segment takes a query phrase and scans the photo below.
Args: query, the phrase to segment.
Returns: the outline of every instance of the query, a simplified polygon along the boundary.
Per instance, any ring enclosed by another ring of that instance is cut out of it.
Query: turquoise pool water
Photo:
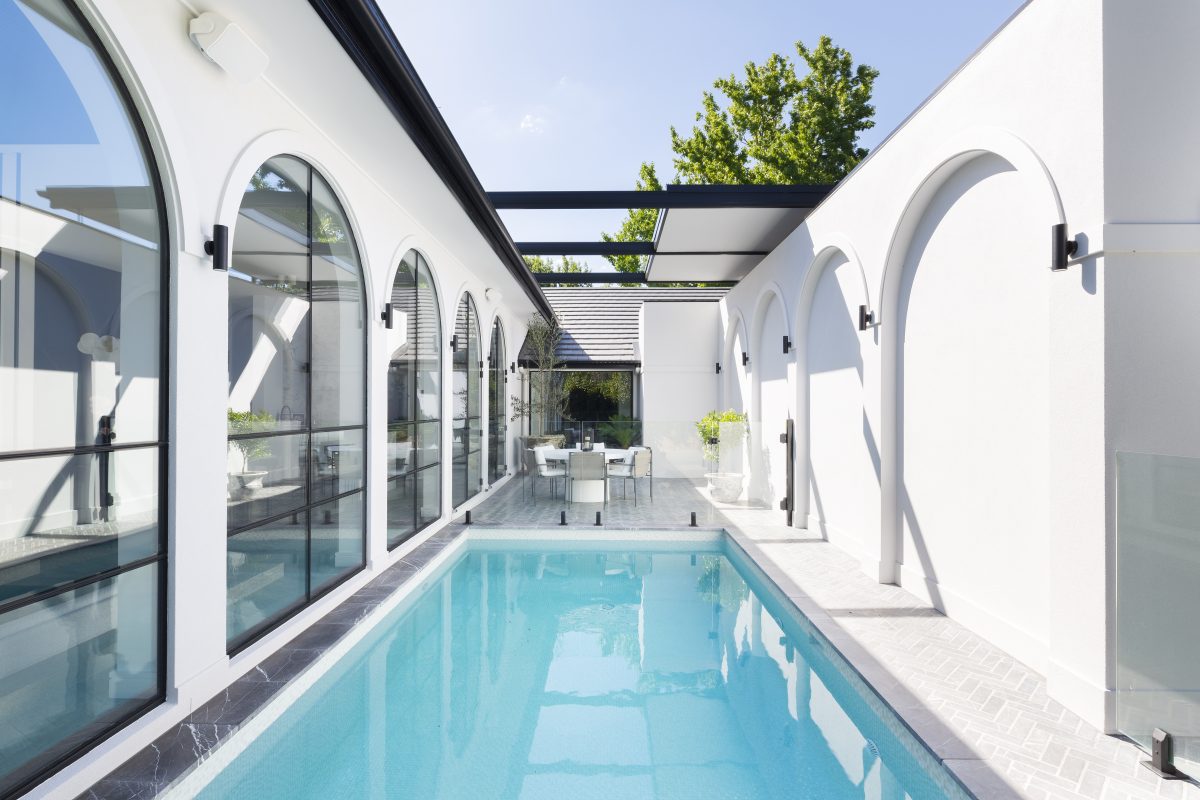
[[[804,618],[764,584],[739,553],[694,543],[685,551],[572,547],[557,552],[491,543],[471,546],[413,601],[393,611],[210,781],[200,798],[364,798],[562,800],[688,800],[750,798],[876,798],[884,800],[966,797],[955,782],[844,665]]]

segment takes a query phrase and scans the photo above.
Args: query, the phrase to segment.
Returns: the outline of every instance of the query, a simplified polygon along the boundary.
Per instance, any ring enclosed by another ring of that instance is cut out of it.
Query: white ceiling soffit
[[[655,281],[739,281],[803,222],[811,208],[674,208],[664,210],[656,233],[655,252],[647,268],[648,280]]]

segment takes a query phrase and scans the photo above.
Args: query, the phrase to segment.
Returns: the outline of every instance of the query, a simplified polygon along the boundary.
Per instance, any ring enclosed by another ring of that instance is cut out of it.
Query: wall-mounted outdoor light
[[[721,366],[720,362],[716,362],[715,365],[715,374],[720,374],[721,372]]]
[[[784,354],[789,354],[792,344],[790,339],[786,334],[782,338],[782,349]]]
[[[1068,238],[1067,227],[1063,222],[1052,226],[1052,256],[1051,271],[1065,271],[1069,266],[1068,262],[1071,257],[1075,256],[1078,251],[1079,246],[1077,238]]]
[[[859,305],[858,328],[859,331],[866,331],[875,324],[875,315],[873,311],[870,311],[866,305]]]
[[[213,257],[213,270],[228,271],[230,260],[228,226],[218,224],[213,226],[213,238],[204,244],[205,253]]]
[[[393,316],[393,307],[392,303],[386,303],[384,306],[384,310],[381,315],[381,318],[384,323],[385,328],[392,329],[394,323]]]
[[[743,366],[748,366],[750,358],[748,352],[744,351],[741,353],[741,357]]]
[[[457,338],[456,334],[451,337],[450,343],[450,348],[452,352],[456,352],[458,345]]]
[[[511,362],[513,363],[510,363],[510,373],[511,373],[515,374],[516,370],[516,366],[515,362]]]
[[[189,21],[188,33],[191,40],[208,59],[220,67],[236,81],[243,84],[250,83],[261,75],[269,65],[269,56],[239,26],[215,12],[205,12]]]

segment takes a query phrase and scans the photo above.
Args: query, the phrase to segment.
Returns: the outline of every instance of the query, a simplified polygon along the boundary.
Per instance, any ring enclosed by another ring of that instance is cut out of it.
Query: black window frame
[[[168,617],[168,587],[170,578],[168,478],[171,382],[170,361],[172,343],[170,337],[171,268],[175,246],[171,236],[165,185],[159,155],[152,142],[143,110],[129,88],[130,79],[122,71],[97,32],[97,26],[74,0],[62,0],[62,5],[86,37],[86,43],[95,55],[121,105],[127,113],[131,128],[145,162],[147,176],[156,206],[159,259],[158,310],[159,323],[158,428],[157,439],[137,442],[0,452],[0,461],[112,453],[124,450],[157,450],[157,508],[158,548],[156,554],[0,603],[0,617],[8,613],[153,564],[157,564],[156,619],[156,692],[152,697],[116,716],[106,729],[89,737],[81,737],[77,743],[52,758],[11,789],[5,797],[19,797],[120,732],[167,700],[167,692],[170,621]]]
[[[244,651],[353,577],[366,569],[369,555],[368,524],[369,503],[366,469],[370,454],[367,408],[368,384],[368,295],[360,248],[344,205],[325,176],[309,160],[291,153],[278,153],[262,161],[259,170],[276,158],[288,158],[307,166],[307,247],[308,279],[306,283],[306,301],[311,315],[313,307],[313,259],[321,243],[313,239],[314,176],[319,176],[336,201],[347,226],[347,234],[356,257],[361,307],[363,313],[361,374],[362,378],[362,423],[357,425],[313,426],[313,338],[315,325],[311,316],[307,328],[306,404],[303,428],[226,435],[227,441],[285,436],[304,436],[306,440],[303,466],[305,501],[301,506],[260,518],[243,525],[226,528],[226,542],[241,534],[268,526],[283,519],[305,515],[306,555],[304,597],[273,616],[230,638],[226,631],[226,651],[230,658]],[[361,532],[362,559],[359,565],[313,591],[312,584],[313,510],[330,507],[355,494],[362,495]],[[357,488],[314,499],[312,467],[308,460],[315,435],[345,431],[362,431],[362,485]],[[236,227],[231,237],[231,248],[236,239]]]

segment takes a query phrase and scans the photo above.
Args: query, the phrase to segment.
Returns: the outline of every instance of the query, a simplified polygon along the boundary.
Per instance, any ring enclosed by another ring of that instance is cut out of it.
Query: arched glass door
[[[483,367],[478,317],[475,305],[468,293],[464,295],[457,309],[455,331],[451,344],[453,355],[453,503],[457,508],[480,491],[482,482],[482,441],[481,390]]]
[[[507,471],[506,445],[507,419],[506,389],[507,375],[503,331],[498,318],[493,325],[489,354],[489,423],[488,427],[489,443],[488,459],[489,473],[489,482],[493,483],[503,477]]]
[[[365,298],[357,247],[343,209],[326,181],[301,159],[285,155],[270,159],[255,173],[245,191],[234,234],[229,284],[228,519],[227,635],[230,652],[239,649],[365,565],[365,501],[363,475],[365,440]]]
[[[387,474],[388,548],[395,547],[440,517],[441,491],[440,470],[442,355],[440,331],[441,319],[436,291],[428,263],[417,251],[409,251],[399,266],[390,297],[391,327],[388,331],[389,366],[388,373],[388,425],[385,457]]]
[[[109,58],[75,6],[56,0],[0,0],[0,51],[7,57],[0,115],[0,797],[18,796],[46,775],[164,698],[166,630],[166,353],[164,301],[169,250],[163,189],[144,129]]]

